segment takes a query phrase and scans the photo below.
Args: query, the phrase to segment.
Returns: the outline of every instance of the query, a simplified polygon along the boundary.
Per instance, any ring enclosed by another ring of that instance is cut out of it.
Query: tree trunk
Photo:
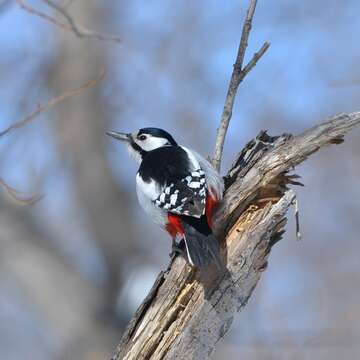
[[[160,273],[151,291],[132,319],[112,359],[116,360],[121,359],[206,359],[210,356],[219,340],[223,337],[230,327],[235,313],[245,306],[266,266],[271,247],[281,239],[286,221],[286,212],[296,198],[294,191],[287,188],[289,184],[299,185],[296,175],[288,175],[289,171],[323,146],[341,143],[345,133],[360,124],[360,112],[339,115],[312,128],[297,136],[285,134],[278,137],[270,137],[263,131],[243,149],[237,158],[225,179],[226,189],[224,199],[215,215],[215,223],[219,239],[223,239],[223,257],[227,268],[221,271],[213,269],[203,273],[191,267],[180,257],[175,258],[166,271]]]

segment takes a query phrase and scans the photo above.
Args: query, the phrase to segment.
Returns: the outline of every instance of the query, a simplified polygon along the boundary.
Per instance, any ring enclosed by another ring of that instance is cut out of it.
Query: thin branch
[[[257,2],[257,0],[250,0],[244,24],[242,29],[242,33],[237,55],[232,74],[220,122],[217,132],[215,144],[214,157],[212,162],[215,168],[220,172],[220,167],[223,150],[226,134],[232,115],[232,111],[238,87],[245,77],[252,69],[267,50],[271,44],[265,42],[261,48],[253,57],[247,65],[243,69],[243,63],[248,43],[248,40],[252,25],[253,18]]]
[[[240,84],[245,77],[255,66],[260,58],[263,56],[270,46],[270,43],[266,42],[262,45],[262,46],[258,52],[254,53],[253,57],[247,64],[240,73],[239,76],[239,82]]]
[[[71,97],[79,94],[86,89],[95,85],[104,78],[105,74],[105,70],[103,69],[97,78],[93,79],[89,81],[77,88],[69,90],[63,93],[58,96],[53,98],[47,103],[43,105],[39,104],[36,110],[19,121],[14,123],[2,131],[0,131],[0,137],[1,137],[15,130],[24,126],[31,121],[37,116],[43,112],[48,110],[58,104]]]
[[[0,186],[2,186],[10,197],[13,200],[17,203],[21,204],[22,205],[31,205],[37,202],[43,198],[43,195],[41,194],[27,195],[20,191],[14,188],[9,185],[0,177]]]
[[[72,30],[78,37],[83,37],[84,35],[82,31],[82,30],[79,29],[79,26],[66,10],[66,9],[59,5],[52,2],[53,1],[47,0],[41,0],[45,3],[59,13],[66,19]]]
[[[118,43],[122,42],[121,41],[120,37],[113,35],[96,32],[81,25],[76,22],[73,17],[69,14],[65,8],[49,0],[43,0],[47,5],[63,16],[67,23],[64,23],[58,20],[54,17],[34,8],[22,0],[17,0],[18,5],[24,10],[31,14],[35,15],[47,21],[52,23],[58,27],[64,30],[73,32],[77,37],[82,38],[94,38],[98,40],[107,41],[112,41]]]
[[[53,17],[34,8],[27,4],[22,0],[17,0],[17,2],[21,9],[22,9],[33,15],[35,15],[45,20],[50,22],[63,29],[63,30],[72,31],[71,27],[64,24]]]

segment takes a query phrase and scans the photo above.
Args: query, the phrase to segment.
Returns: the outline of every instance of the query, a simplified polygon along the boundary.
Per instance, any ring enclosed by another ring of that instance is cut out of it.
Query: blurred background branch
[[[57,96],[53,98],[43,105],[38,103],[37,109],[30,114],[26,116],[22,119],[12,124],[5,129],[0,132],[0,137],[6,135],[10,132],[20,128],[26,125],[31,121],[37,116],[43,112],[48,110],[67,99],[74,96],[79,94],[86,89],[95,85],[104,78],[105,74],[105,70],[102,70],[98,77],[89,81],[82,85],[72,90],[68,90]]]
[[[1,178],[0,179],[0,184],[5,190],[12,199],[17,203],[21,205],[29,205],[33,204],[38,201],[42,198],[42,195],[37,195],[39,194],[29,196],[14,188],[9,185]]]
[[[122,40],[117,36],[96,32],[87,28],[82,25],[78,24],[75,20],[64,7],[55,2],[48,0],[41,0],[66,20],[67,24],[64,23],[58,20],[54,17],[36,9],[28,4],[23,0],[17,0],[17,2],[21,8],[29,13],[37,16],[45,20],[50,22],[56,26],[64,30],[71,31],[79,38],[87,37],[97,39],[97,40],[112,41],[118,43]]]

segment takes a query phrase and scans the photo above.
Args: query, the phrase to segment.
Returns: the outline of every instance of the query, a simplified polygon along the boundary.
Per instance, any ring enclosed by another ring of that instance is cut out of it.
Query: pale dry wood
[[[223,337],[230,327],[235,313],[245,306],[266,266],[271,247],[281,238],[286,220],[285,215],[295,198],[295,193],[288,189],[289,184],[299,184],[297,175],[288,175],[288,171],[325,145],[342,143],[344,134],[360,124],[360,112],[348,114],[341,114],[312,128],[297,136],[285,135],[272,138],[263,132],[242,151],[233,165],[226,178],[226,191],[224,200],[216,215],[215,221],[219,237],[224,240],[223,255],[226,262],[226,269],[218,273],[213,269],[205,273],[201,273],[187,265],[183,259],[178,257],[170,265],[168,270],[160,273],[150,293],[138,310],[128,327],[113,357],[114,360],[125,359],[194,359],[199,360],[209,358],[219,340]]]
[[[213,160],[212,162],[215,168],[220,172],[220,167],[224,144],[227,131],[232,115],[232,111],[238,87],[250,71],[254,68],[258,61],[264,54],[271,44],[265,42],[258,52],[255,53],[249,62],[244,68],[243,65],[244,59],[248,43],[248,40],[252,26],[252,23],[256,7],[257,0],[250,0],[245,20],[243,25],[241,37],[237,55],[230,81],[226,97],[224,106],[216,136]]]

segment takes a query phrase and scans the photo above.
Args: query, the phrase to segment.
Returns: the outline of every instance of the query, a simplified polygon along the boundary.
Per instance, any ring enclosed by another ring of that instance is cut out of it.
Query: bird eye
[[[137,138],[142,141],[146,140],[147,136],[146,138],[146,135],[141,135]]]

